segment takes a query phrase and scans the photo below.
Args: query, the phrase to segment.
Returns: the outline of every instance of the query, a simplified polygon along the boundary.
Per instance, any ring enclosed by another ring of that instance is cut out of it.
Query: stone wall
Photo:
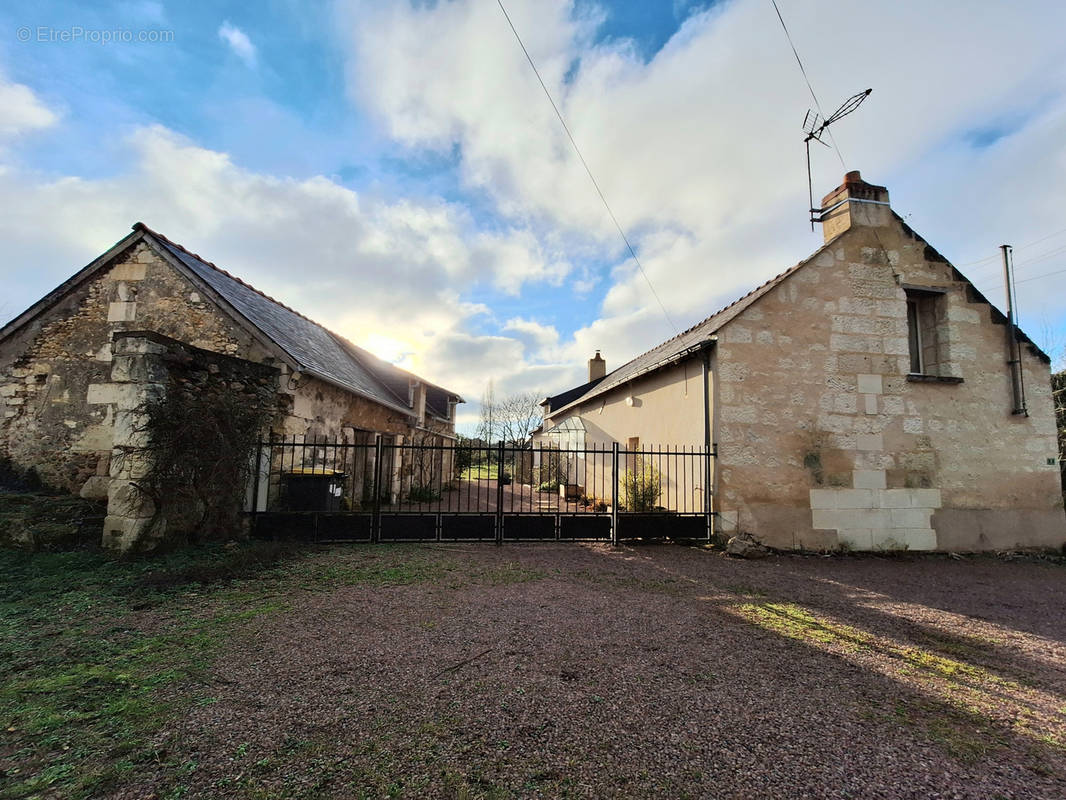
[[[103,546],[121,551],[153,549],[162,542],[180,540],[204,533],[197,528],[204,516],[204,508],[198,507],[194,492],[178,493],[154,500],[151,491],[143,485],[152,468],[150,442],[147,430],[146,403],[160,403],[169,393],[185,392],[210,405],[213,399],[249,408],[276,408],[278,369],[190,346],[152,332],[118,332],[113,337],[110,382],[97,384],[96,392],[113,406],[113,438],[107,492],[108,506],[103,535]],[[206,444],[192,440],[184,444],[191,449]]]
[[[356,431],[375,431],[400,436],[411,433],[412,417],[365,399],[311,376],[290,374],[280,352],[274,352],[226,313],[207,294],[170,265],[165,258],[144,242],[137,242],[97,273],[0,344],[0,453],[22,468],[34,467],[49,484],[95,498],[106,498],[109,479],[112,435],[118,404],[111,388],[111,336],[120,331],[149,330],[200,349],[278,367],[282,374],[279,414],[273,432],[276,436],[303,436],[350,439]],[[442,425],[439,432],[450,435],[451,425]]]
[[[934,250],[896,219],[890,217],[883,224],[855,227],[720,331],[716,359],[716,438],[719,448],[718,504],[726,527],[745,529],[778,547],[970,550],[1060,546],[1066,537],[1066,525],[1055,463],[1056,448],[1048,366],[1033,347],[1021,347],[1030,416],[1013,415],[1004,321]],[[907,317],[907,286],[936,288],[937,375],[911,377]]]
[[[288,411],[279,421],[274,433],[281,436],[304,436],[317,438],[338,439],[357,431],[369,431],[399,435],[409,433],[412,417],[346,391],[313,376],[301,375],[297,380],[285,380],[283,388],[288,395]]]
[[[34,467],[49,484],[94,498],[105,497],[116,403],[102,386],[110,382],[112,333],[136,328],[152,330],[207,350],[235,355],[255,361],[264,361],[270,357],[259,343],[199,292],[147,245],[139,243],[114,259],[113,263],[0,344],[0,452],[22,467]]]

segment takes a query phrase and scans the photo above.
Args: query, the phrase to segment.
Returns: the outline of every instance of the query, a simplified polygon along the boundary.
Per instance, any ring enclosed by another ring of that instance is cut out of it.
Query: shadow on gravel
[[[863,715],[921,736],[965,763],[1007,754],[1037,775],[1066,780],[1066,664],[1062,615],[1065,569],[1041,564],[1011,564],[985,558],[962,563],[943,559],[823,559],[780,556],[760,561],[735,561],[711,552],[692,559],[664,550],[639,553],[625,559],[636,573],[651,570],[673,576],[724,617],[745,622],[805,649],[794,661],[804,669],[825,670],[827,660],[843,667],[853,683],[856,669],[862,677],[858,687],[867,702]]]
[[[779,557],[785,569],[802,581],[838,584],[841,592],[869,593],[902,603],[910,603],[1034,634],[1066,644],[1066,619],[1060,611],[1066,606],[1066,565],[1040,562],[1007,562],[991,556],[970,557],[960,560],[937,556],[906,556],[895,558],[861,557],[828,558],[804,557]]]

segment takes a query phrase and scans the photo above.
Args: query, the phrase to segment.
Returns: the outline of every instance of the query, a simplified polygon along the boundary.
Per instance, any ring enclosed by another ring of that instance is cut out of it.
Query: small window
[[[944,295],[937,293],[918,292],[907,290],[907,318],[910,364],[909,373],[921,375],[939,375],[941,359],[939,330],[939,307]]]

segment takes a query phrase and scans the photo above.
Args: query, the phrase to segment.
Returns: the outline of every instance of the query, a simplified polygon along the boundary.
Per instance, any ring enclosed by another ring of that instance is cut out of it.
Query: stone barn
[[[718,448],[709,488],[719,532],[747,531],[776,548],[963,551],[1062,546],[1066,536],[1048,358],[1024,333],[1010,334],[1006,318],[952,265],[890,209],[887,189],[867,183],[854,171],[823,202],[824,246],[806,259],[680,335],[608,373],[599,352],[589,363],[589,382],[544,400],[545,423],[537,441],[583,447],[617,442],[632,450],[647,445],[713,445]]]
[[[113,461],[113,452],[133,437],[130,416],[149,390],[164,386],[177,363],[200,365],[194,372],[205,390],[245,391],[249,385],[270,384],[274,402],[268,434],[281,438],[318,439],[359,444],[419,442],[438,444],[453,442],[457,394],[388,363],[270,297],[139,222],[131,233],[0,330],[0,455],[19,468],[34,468],[46,483],[89,498],[115,498],[115,490],[130,483]],[[106,543],[122,548],[135,538],[135,525],[115,513],[111,503]]]

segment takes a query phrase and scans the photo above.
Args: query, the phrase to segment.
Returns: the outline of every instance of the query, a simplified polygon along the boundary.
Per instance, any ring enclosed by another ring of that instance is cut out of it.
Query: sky
[[[482,391],[556,393],[584,381],[587,359],[599,348],[611,369],[685,329],[816,250],[823,236],[808,225],[802,118],[814,103],[770,0],[504,0],[504,5],[646,273],[638,270],[495,0],[264,0],[258,3],[119,0],[92,3],[43,1],[0,6],[0,320],[12,318],[125,235],[138,220],[377,354],[464,395],[458,428],[472,431]],[[858,111],[833,126],[836,150],[814,146],[811,170],[816,200],[840,184],[846,168],[890,189],[892,208],[1002,308],[1004,293],[998,245],[1014,245],[1021,326],[1060,362],[1066,346],[1066,51],[1066,12],[1058,0],[823,3],[777,0],[823,111],[870,86],[874,91]]]

